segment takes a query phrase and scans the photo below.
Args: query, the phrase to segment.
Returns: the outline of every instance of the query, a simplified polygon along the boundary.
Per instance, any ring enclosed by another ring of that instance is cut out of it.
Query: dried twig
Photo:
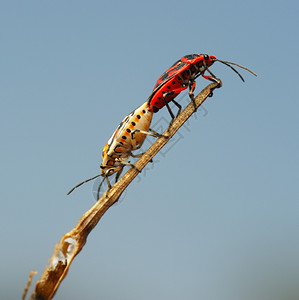
[[[22,300],[25,300],[28,290],[29,289],[34,275],[38,273],[37,272],[33,270],[32,270],[29,275],[28,281],[26,287],[25,285],[24,291],[22,296]]]
[[[99,221],[105,212],[117,201],[123,192],[130,183],[139,173],[136,169],[132,168],[107,192],[105,192],[92,208],[83,215],[77,225],[69,232],[64,235],[61,240],[56,246],[52,257],[44,272],[39,280],[36,284],[35,289],[29,299],[32,300],[47,300],[52,299],[61,282],[66,275],[69,267],[72,261],[81,250],[85,244],[89,234]],[[169,140],[194,112],[194,107],[191,102],[186,108],[174,121],[170,129],[166,131],[162,134],[168,136],[168,138],[160,137],[134,165],[141,171]],[[197,95],[195,99],[196,107],[200,106],[212,92],[216,88],[221,86],[221,82],[217,83],[213,83],[209,85]]]

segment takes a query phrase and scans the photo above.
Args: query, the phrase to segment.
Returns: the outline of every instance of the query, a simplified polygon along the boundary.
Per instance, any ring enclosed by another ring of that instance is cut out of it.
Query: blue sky
[[[220,300],[298,299],[299,251],[298,154],[298,1],[187,1],[49,1],[11,1],[0,3],[0,27],[1,171],[1,208],[0,212],[1,244],[0,299],[19,299],[31,268],[39,271],[34,283],[42,273],[57,241],[77,223],[82,214],[94,204],[93,193],[94,183],[86,184],[67,197],[66,193],[73,186],[84,179],[98,174],[102,148],[122,119],[147,99],[160,75],[179,58],[190,53],[211,53],[220,59],[238,62],[254,70],[258,78],[241,69],[245,84],[226,66],[215,63],[211,68],[224,84],[179,133],[172,143],[129,187],[119,204],[109,210],[89,237],[86,246],[72,264],[54,299],[197,299]],[[154,116],[153,124],[157,128],[169,119],[167,111],[162,110]],[[209,82],[200,77],[197,83],[197,93]],[[180,99],[185,106],[189,100],[185,94]]]

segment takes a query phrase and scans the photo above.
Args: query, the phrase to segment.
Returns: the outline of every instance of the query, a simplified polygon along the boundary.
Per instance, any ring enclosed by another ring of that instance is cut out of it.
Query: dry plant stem
[[[24,289],[23,295],[22,296],[22,300],[25,300],[27,293],[32,281],[34,275],[38,273],[36,272],[33,270],[32,270],[29,275],[29,278],[27,284]]]
[[[94,206],[83,215],[74,229],[64,235],[58,245],[56,244],[54,252],[43,274],[37,283],[33,292],[29,299],[32,300],[47,300],[52,299],[61,282],[66,275],[69,267],[72,261],[81,250],[85,244],[88,236],[91,231],[97,224],[103,215],[118,199],[129,184],[138,174],[137,169],[131,168],[109,191],[104,193],[100,199],[96,202]],[[186,108],[174,121],[170,129],[168,129],[162,134],[168,136],[168,138],[160,137],[135,164],[138,169],[142,170],[146,165],[152,159],[194,112],[194,107],[192,102]],[[213,83],[207,86],[195,99],[196,107],[199,107],[211,93],[216,88],[221,86],[221,81],[218,83]]]

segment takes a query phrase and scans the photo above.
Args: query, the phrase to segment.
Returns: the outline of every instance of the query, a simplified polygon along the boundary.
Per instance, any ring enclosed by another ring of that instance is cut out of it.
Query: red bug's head
[[[217,60],[215,56],[211,55],[203,54],[192,54],[194,55],[189,55],[184,57],[189,64],[190,64],[190,68],[189,68],[191,72],[190,76],[196,76],[195,78],[204,72]]]
[[[202,54],[199,56],[203,58],[202,59],[205,63],[207,67],[209,67],[216,61],[216,57],[212,55]]]

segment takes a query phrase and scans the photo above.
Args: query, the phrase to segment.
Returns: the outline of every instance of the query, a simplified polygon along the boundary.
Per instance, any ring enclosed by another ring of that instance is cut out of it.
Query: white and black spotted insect
[[[68,192],[68,195],[75,189],[83,184],[100,176],[104,177],[99,186],[97,194],[97,201],[99,198],[99,193],[102,183],[106,179],[109,189],[112,187],[108,177],[116,173],[115,181],[116,183],[125,166],[130,166],[138,170],[135,165],[126,161],[131,157],[141,157],[143,153],[137,154],[133,154],[132,151],[140,149],[147,135],[158,137],[162,136],[150,128],[153,115],[153,111],[149,109],[149,105],[147,101],[127,116],[123,120],[113,134],[104,147],[102,154],[101,173],[78,184]]]

